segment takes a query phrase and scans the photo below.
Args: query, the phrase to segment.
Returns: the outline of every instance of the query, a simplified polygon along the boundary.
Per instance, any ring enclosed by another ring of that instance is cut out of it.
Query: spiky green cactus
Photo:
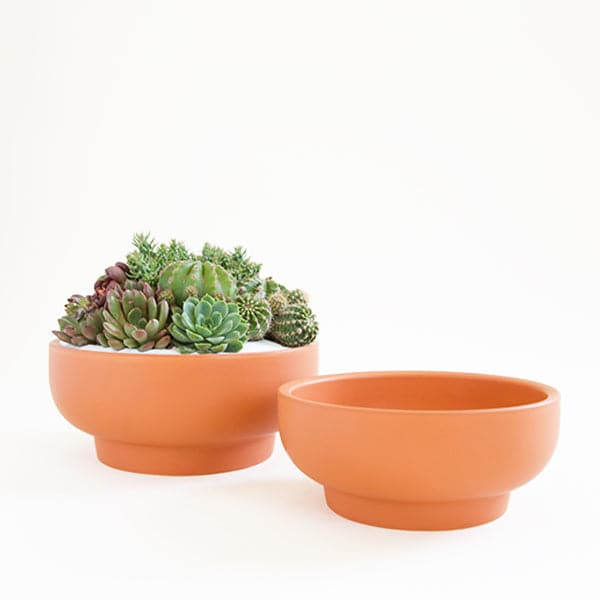
[[[283,292],[276,292],[268,297],[268,302],[273,316],[279,315],[288,305],[288,300],[286,296]]]
[[[247,294],[237,297],[236,302],[241,316],[248,324],[248,339],[252,341],[263,339],[270,326],[271,320],[271,310],[268,301],[256,295]]]
[[[163,349],[169,346],[171,339],[166,328],[169,315],[169,304],[164,300],[157,303],[154,292],[150,286],[145,284],[142,290],[129,289],[125,291],[113,290],[107,294],[106,307],[103,312],[104,322],[103,328],[108,346],[115,350],[120,350],[127,348],[143,351],[154,349]]]
[[[103,333],[103,317],[100,310],[94,310],[83,315],[80,320],[73,315],[66,315],[58,320],[60,329],[52,332],[59,340],[77,346],[82,346],[90,344],[99,344],[106,345],[106,339]]]
[[[235,247],[232,252],[228,252],[219,247],[206,243],[199,258],[204,261],[211,262],[222,267],[233,276],[240,291],[245,293],[256,292],[261,283],[259,276],[261,264],[253,262],[247,255],[246,250],[240,246]]]
[[[179,351],[183,353],[207,353],[236,352],[240,351],[247,340],[248,324],[241,316],[237,304],[215,299],[209,295],[204,295],[201,299],[194,297],[186,298],[182,308],[174,307],[173,320],[169,330]]]
[[[273,317],[271,328],[269,332],[269,336],[276,341],[284,346],[293,347],[301,346],[309,344],[315,340],[318,332],[318,325],[315,315],[309,307],[304,305],[288,305],[281,313]]]
[[[127,263],[129,267],[128,277],[135,280],[139,280],[147,282],[150,286],[156,286],[160,273],[168,264],[179,261],[193,259],[192,253],[188,250],[184,244],[173,239],[169,244],[157,244],[150,234],[145,234],[139,233],[134,235],[133,240],[133,244],[136,249],[127,255]]]
[[[290,291],[287,295],[287,299],[289,304],[293,304],[308,305],[308,296],[306,292],[300,289],[295,289]]]
[[[167,299],[170,303],[181,306],[187,297],[201,297],[207,294],[222,297],[226,299],[233,299],[236,295],[236,285],[232,276],[223,268],[210,262],[192,261],[183,261],[170,264],[160,273],[159,282],[160,298]]]

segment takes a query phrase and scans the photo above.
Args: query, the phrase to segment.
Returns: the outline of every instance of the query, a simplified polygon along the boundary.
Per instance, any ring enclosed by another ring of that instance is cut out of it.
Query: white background
[[[598,461],[600,298],[599,270],[600,6],[596,0],[562,2],[553,0],[344,2],[55,1],[0,0],[1,399],[0,438],[0,594],[5,598],[218,598],[233,595],[268,598],[451,598],[598,597],[600,491]],[[326,509],[319,486],[298,473],[279,445],[273,458],[259,467],[220,476],[185,478],[148,477],[111,470],[95,461],[91,438],[69,426],[55,410],[47,388],[47,341],[67,295],[87,291],[106,265],[125,257],[133,231],[150,230],[162,241],[175,236],[199,250],[205,240],[228,246],[242,242],[268,273],[308,290],[321,322],[322,372],[386,369],[440,369],[496,373],[531,378],[556,386],[563,394],[562,434],[554,459],[538,478],[513,494],[507,514],[493,524],[453,533],[412,533],[378,529],[341,520]]]

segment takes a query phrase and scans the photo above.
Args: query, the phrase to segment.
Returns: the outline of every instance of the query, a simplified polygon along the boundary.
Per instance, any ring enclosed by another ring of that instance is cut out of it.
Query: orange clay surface
[[[288,380],[317,374],[318,344],[293,349],[243,354],[197,355],[122,354],[115,352],[95,352],[62,346],[54,340],[49,346],[49,373],[51,390],[55,403],[65,418],[78,428],[95,436],[97,455],[103,463],[120,469],[143,473],[174,475],[206,474],[227,471],[251,466],[267,459],[272,452],[277,423],[277,387]]]
[[[483,375],[423,372],[382,372],[317,377],[283,384],[279,392],[279,426],[283,443],[292,460],[304,473],[324,486],[327,503],[332,510],[349,519],[381,527],[426,530],[463,528],[491,521],[504,513],[511,490],[525,483],[539,473],[550,458],[556,445],[559,427],[559,393],[551,387],[530,381]]]

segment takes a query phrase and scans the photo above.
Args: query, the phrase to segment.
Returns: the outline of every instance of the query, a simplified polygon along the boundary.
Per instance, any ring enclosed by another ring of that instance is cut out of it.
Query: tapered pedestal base
[[[99,438],[95,438],[97,457],[103,464],[122,470],[146,474],[167,475],[199,475],[230,471],[245,468],[259,463],[267,459],[272,453],[274,442],[274,435],[268,435],[233,445],[185,447],[166,447],[132,444]]]
[[[444,530],[465,528],[482,524],[500,517],[506,511],[509,494],[491,497],[448,502],[406,503],[355,496],[326,488],[325,495],[328,506],[335,512],[345,518],[367,524],[386,528],[410,530]]]

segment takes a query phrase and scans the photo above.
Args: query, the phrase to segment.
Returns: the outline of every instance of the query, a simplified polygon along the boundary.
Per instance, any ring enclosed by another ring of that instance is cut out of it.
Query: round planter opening
[[[536,403],[545,400],[553,391],[541,384],[498,377],[466,374],[430,373],[391,373],[373,374],[367,373],[354,376],[327,377],[293,385],[286,388],[289,393],[304,400],[351,407],[377,409],[422,411],[439,410],[485,410],[518,406]]]
[[[95,437],[97,454],[100,461],[112,467],[135,472],[168,475],[191,475],[221,472],[244,468],[261,462],[270,456],[277,427],[277,388],[288,380],[317,373],[318,349],[316,344],[298,348],[240,354],[182,355],[167,352],[133,353],[84,350],[51,341],[49,351],[49,372],[52,395],[59,410],[68,421]]]
[[[323,484],[327,503],[335,512],[350,519],[378,526],[405,529],[452,529],[481,524],[499,517],[506,509],[510,491],[526,482],[539,473],[551,456],[557,440],[559,421],[559,393],[551,387],[530,381],[486,375],[425,372],[383,372],[346,374],[311,378],[284,384],[279,391],[279,427],[285,448],[296,465],[310,477]]]

